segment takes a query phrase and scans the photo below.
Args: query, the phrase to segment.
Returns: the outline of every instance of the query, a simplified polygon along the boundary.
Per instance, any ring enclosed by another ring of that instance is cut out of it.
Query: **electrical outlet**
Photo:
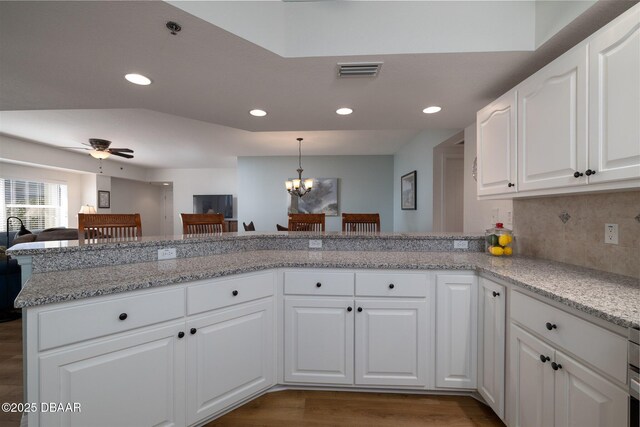
[[[322,247],[322,240],[316,239],[310,239],[309,242],[309,248],[317,249],[321,249]]]
[[[496,223],[500,222],[499,219],[499,208],[493,208],[491,212],[492,212],[491,220],[492,226],[495,226]]]
[[[617,245],[618,243],[618,224],[605,224],[605,235],[604,242],[608,244],[613,244]]]
[[[158,252],[158,260],[162,260],[175,259],[176,257],[176,249],[174,248],[165,248],[163,249],[159,249]]]
[[[506,218],[505,223],[511,225],[513,222],[513,215],[511,210],[510,210],[506,212]]]
[[[468,241],[464,240],[454,240],[454,249],[468,249],[469,245],[468,246]]]

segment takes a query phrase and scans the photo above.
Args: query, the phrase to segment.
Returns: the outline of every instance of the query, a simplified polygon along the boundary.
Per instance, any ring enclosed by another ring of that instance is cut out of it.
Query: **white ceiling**
[[[136,152],[130,163],[154,167],[209,167],[235,164],[236,155],[297,155],[296,136],[305,137],[304,154],[392,154],[423,129],[461,129],[474,121],[476,111],[582,38],[604,22],[583,21],[573,40],[560,34],[536,51],[410,54],[285,58],[161,1],[92,2],[24,2],[0,1],[0,132],[54,146],[74,146],[90,137],[111,139],[114,146],[133,148]],[[382,74],[375,78],[336,78],[336,62],[383,60]],[[147,75],[155,82],[146,88],[129,84],[122,76],[132,71]],[[170,35],[164,24],[170,19],[179,22],[184,30],[177,36]],[[443,106],[442,112],[427,116],[420,111],[432,104]],[[253,108],[265,108],[270,114],[257,119],[246,113]],[[345,105],[354,109],[354,114],[345,117],[334,114],[336,109]]]

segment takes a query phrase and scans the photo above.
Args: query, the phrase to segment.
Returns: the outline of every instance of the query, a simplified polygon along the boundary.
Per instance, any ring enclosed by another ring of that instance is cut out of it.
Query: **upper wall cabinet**
[[[526,80],[518,86],[518,134],[517,138],[518,178],[518,190],[522,191],[571,186],[584,184],[587,178],[584,174],[587,162],[586,138],[587,134],[587,112],[586,108],[587,84],[587,45],[580,45],[556,60]]]
[[[614,25],[597,35],[589,43],[589,73],[590,77],[589,94],[589,139],[590,137],[588,171],[590,183],[640,178],[640,10],[637,6]]]
[[[477,160],[478,164],[477,179],[477,190],[479,196],[509,193],[515,192],[516,170],[515,154],[516,128],[516,91],[512,90],[477,113]]]

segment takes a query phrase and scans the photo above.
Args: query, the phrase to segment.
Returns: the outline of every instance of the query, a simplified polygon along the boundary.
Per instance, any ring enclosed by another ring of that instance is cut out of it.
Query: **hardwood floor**
[[[209,423],[205,427],[227,426],[236,427],[330,426],[377,427],[399,427],[450,426],[454,427],[475,426],[504,426],[498,417],[486,406],[469,397],[396,394],[289,390],[269,393]],[[23,397],[22,378],[22,320],[0,323],[0,402],[21,402]],[[18,427],[21,417],[19,413],[0,413],[0,427]]]
[[[223,426],[238,427],[258,426],[263,427],[298,426],[403,427],[450,426],[454,427],[473,426],[503,426],[502,422],[489,408],[470,397],[371,393],[308,391],[296,391],[290,390],[267,394],[209,423],[205,427]]]
[[[23,402],[23,388],[22,384],[23,380],[22,373],[23,369],[22,346],[22,323],[20,319],[0,324],[0,403],[8,402],[13,403]],[[20,413],[8,413],[0,412],[0,427],[15,427],[19,425],[21,417]]]

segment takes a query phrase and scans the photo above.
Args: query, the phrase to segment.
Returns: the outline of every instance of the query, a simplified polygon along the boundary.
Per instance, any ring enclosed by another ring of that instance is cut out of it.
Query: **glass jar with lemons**
[[[503,223],[496,223],[495,227],[486,230],[485,235],[485,242],[486,252],[494,256],[511,256],[513,253],[512,242],[513,244],[513,237],[512,230],[504,228]]]

